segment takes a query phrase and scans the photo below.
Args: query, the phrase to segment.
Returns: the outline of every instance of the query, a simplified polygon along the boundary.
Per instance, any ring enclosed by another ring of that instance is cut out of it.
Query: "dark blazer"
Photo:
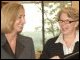
[[[54,43],[57,39],[59,37],[54,37],[56,38],[52,38],[48,40],[43,49],[42,53],[40,57],[40,59],[49,59],[54,56],[58,56],[62,59],[63,59],[68,56],[74,53],[78,52],[79,52],[79,42],[76,42],[76,43],[73,51],[74,52],[68,55],[64,55],[63,49],[63,45],[60,43]],[[78,55],[77,57],[73,57],[77,59],[78,58],[80,57]]]
[[[26,37],[21,35],[18,35],[17,41],[16,44],[17,42],[16,47],[16,51],[15,55],[13,54],[11,49],[8,43],[4,34],[2,32],[1,35],[1,59],[35,59],[35,54],[33,42],[31,38],[30,37]]]

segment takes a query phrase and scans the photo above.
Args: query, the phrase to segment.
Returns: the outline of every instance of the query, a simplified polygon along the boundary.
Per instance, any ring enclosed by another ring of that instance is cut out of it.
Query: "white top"
[[[60,36],[58,38],[55,43],[59,43],[63,44],[63,48],[64,54],[65,55],[69,54],[73,52],[74,48],[76,42],[79,41],[79,32],[77,30],[76,34],[76,37],[74,41],[69,48],[68,48],[63,39],[63,37],[61,33]]]

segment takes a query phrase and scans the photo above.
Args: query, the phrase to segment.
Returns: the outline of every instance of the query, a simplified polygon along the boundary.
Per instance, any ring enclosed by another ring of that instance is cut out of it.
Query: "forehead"
[[[60,19],[63,20],[72,20],[72,18],[68,17],[67,13],[63,13],[60,15]]]
[[[68,17],[67,13],[61,13],[60,17],[61,19],[68,18]]]

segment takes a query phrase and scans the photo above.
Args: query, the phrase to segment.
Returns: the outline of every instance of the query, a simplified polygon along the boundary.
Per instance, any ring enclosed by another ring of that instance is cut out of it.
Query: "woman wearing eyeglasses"
[[[59,11],[59,23],[61,30],[60,28],[61,32],[60,35],[57,37],[49,39],[47,43],[46,43],[44,48],[43,49],[42,53],[40,57],[42,59],[63,59],[72,54],[79,52],[79,32],[78,28],[79,24],[79,12],[75,9],[71,7],[66,7],[68,8],[64,8]],[[76,59],[80,58],[79,57],[78,55],[77,57],[73,57]]]

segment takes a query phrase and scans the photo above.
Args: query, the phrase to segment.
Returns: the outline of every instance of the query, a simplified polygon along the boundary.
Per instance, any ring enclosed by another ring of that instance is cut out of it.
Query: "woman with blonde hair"
[[[59,21],[58,19],[60,27],[61,29],[60,28],[61,32],[60,35],[57,37],[49,39],[47,43],[46,43],[44,48],[43,49],[42,53],[40,57],[42,59],[64,59],[67,58],[65,59],[69,58],[66,56],[69,56],[70,54],[70,56],[76,53],[78,53],[78,55],[77,56],[72,58],[73,59],[79,59],[79,32],[78,27],[79,29],[78,25],[79,27],[79,11],[78,11],[75,9],[71,7],[67,7],[62,9],[59,11]]]
[[[1,12],[1,59],[34,59],[35,57],[34,47],[33,43],[32,38],[23,36],[19,33],[22,31],[24,23],[25,23],[25,13],[24,9],[22,5],[17,3],[9,3],[7,4],[6,5],[2,7]]]

